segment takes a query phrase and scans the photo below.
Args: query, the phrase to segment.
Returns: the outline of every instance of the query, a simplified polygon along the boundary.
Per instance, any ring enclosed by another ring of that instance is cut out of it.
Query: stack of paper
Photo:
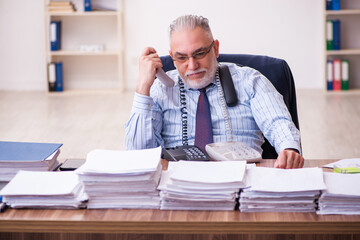
[[[240,211],[245,212],[314,212],[316,208],[316,204],[315,201],[320,194],[320,190],[326,189],[323,179],[322,168],[281,169],[259,167],[255,167],[247,170],[247,180],[250,187],[243,190],[240,194]]]
[[[42,172],[24,171],[20,170],[12,180],[0,191],[0,195],[3,195],[3,202],[4,202],[11,207],[16,208],[61,208],[68,209],[84,207],[87,200],[87,196],[84,191],[84,187],[79,180],[77,175],[73,172]]]
[[[70,1],[50,1],[50,3],[48,5],[48,11],[51,12],[74,12],[75,10],[74,4]]]
[[[57,167],[58,163],[57,158],[60,152],[60,148],[63,144],[47,143],[16,142],[6,142],[0,141],[0,181],[10,181],[15,175],[19,170],[38,171],[50,171]]]
[[[324,178],[327,189],[323,191],[319,199],[319,210],[316,212],[319,214],[348,214],[346,215],[360,214],[360,174],[345,174],[325,172],[324,174]]]
[[[79,168],[76,171],[85,186],[85,190],[89,196],[88,208],[155,208],[160,208],[160,202],[159,191],[156,189],[160,178],[162,169],[161,162],[161,147],[157,148],[141,150],[125,151],[97,150],[91,151],[87,156],[86,162]]]
[[[244,176],[246,168],[246,161],[209,162],[180,161],[178,162],[170,162],[168,170],[163,172],[161,181],[158,188],[160,190],[161,202],[161,209],[184,210],[234,210],[240,188],[244,186]]]

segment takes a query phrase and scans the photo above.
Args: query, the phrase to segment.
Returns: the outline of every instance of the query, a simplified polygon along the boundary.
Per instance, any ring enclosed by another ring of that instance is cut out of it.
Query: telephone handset
[[[156,76],[165,86],[169,87],[173,87],[175,83],[174,84],[174,80],[169,77],[162,68],[160,68],[157,73]]]

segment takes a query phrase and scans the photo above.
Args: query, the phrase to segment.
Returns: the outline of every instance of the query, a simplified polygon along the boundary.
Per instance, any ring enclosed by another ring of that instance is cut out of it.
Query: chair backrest
[[[299,125],[297,112],[296,95],[294,81],[293,76],[289,67],[285,60],[266,56],[257,55],[235,54],[220,54],[218,60],[220,62],[229,62],[237,64],[241,66],[247,66],[256,69],[269,79],[280,94],[282,94],[285,103],[292,117],[292,119],[296,127],[299,129]],[[275,150],[268,141],[266,138],[265,142],[262,146],[263,152],[262,157],[265,159],[277,159],[277,154]],[[170,56],[161,57],[164,71],[176,69]]]

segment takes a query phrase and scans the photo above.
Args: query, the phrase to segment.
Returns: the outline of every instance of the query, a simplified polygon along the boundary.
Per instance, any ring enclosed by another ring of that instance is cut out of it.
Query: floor
[[[75,158],[86,158],[86,154],[90,151],[97,148],[120,150],[124,150],[124,125],[128,118],[131,108],[133,96],[133,92],[120,93],[107,91],[85,92],[68,92],[57,94],[51,94],[40,92],[8,92],[0,91],[0,141],[23,141],[64,143],[61,149],[60,159]],[[307,159],[336,159],[360,157],[360,91],[353,91],[338,93],[330,93],[319,90],[298,90],[297,95],[299,120],[302,139],[303,156]]]

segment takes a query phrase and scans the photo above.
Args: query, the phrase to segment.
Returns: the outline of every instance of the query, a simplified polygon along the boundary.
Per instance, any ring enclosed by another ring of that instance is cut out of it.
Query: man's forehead
[[[201,50],[202,48],[206,48],[208,44],[210,44],[212,40],[210,39],[204,30],[200,28],[195,28],[197,29],[190,30],[186,29],[177,31],[172,34],[170,41],[170,47],[173,54],[178,53],[184,54],[191,53],[198,50]]]

